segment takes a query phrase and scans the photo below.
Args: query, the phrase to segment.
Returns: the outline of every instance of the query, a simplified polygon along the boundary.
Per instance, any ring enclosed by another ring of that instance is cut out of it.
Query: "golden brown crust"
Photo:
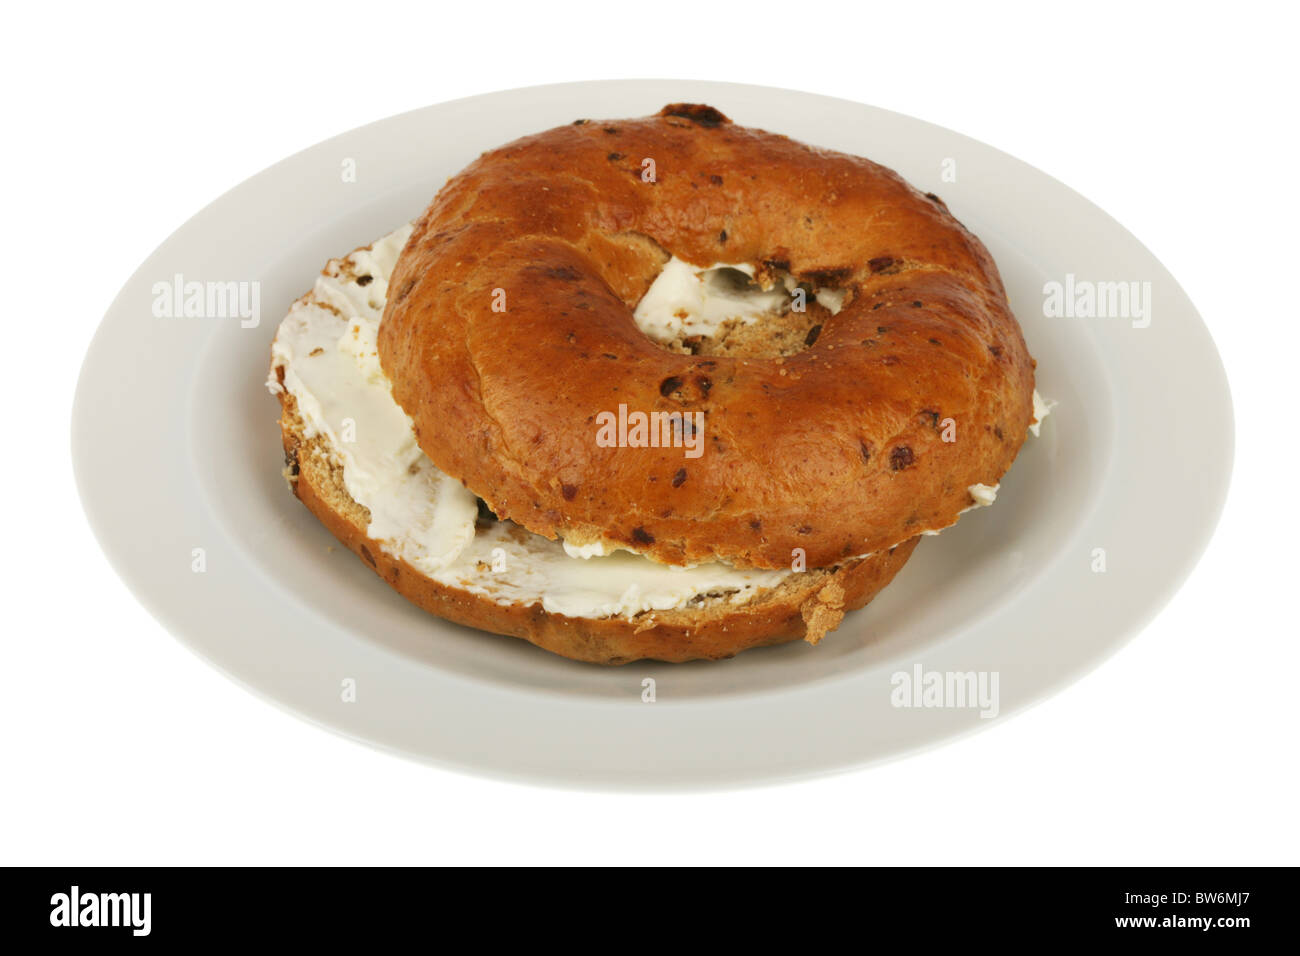
[[[730,657],[746,649],[805,638],[814,644],[838,625],[845,611],[865,606],[906,562],[918,540],[913,538],[887,553],[850,562],[835,571],[806,571],[805,582],[792,582],[739,606],[723,604],[702,608],[653,612],[630,618],[573,618],[547,612],[541,605],[506,604],[434,581],[366,535],[368,512],[347,495],[340,471],[322,437],[306,438],[292,396],[282,392],[280,426],[293,492],[327,529],[401,595],[434,615],[465,626],[524,639],[544,649],[575,660],[604,664],[621,664],[643,659],[677,662]],[[800,608],[812,604],[818,608],[818,619],[806,623]],[[836,609],[831,617],[822,616],[828,604]]]
[[[947,527],[970,502],[968,485],[997,483],[1015,458],[1032,417],[1033,365],[989,254],[936,197],[919,194],[894,173],[863,158],[818,149],[763,131],[738,127],[710,107],[676,104],[645,120],[579,123],[523,138],[484,155],[448,183],[421,218],[397,266],[380,335],[380,356],[399,403],[415,419],[420,445],[440,469],[462,480],[497,512],[540,534],[581,542],[604,536],[670,563],[723,559],[739,566],[788,567],[794,548],[803,548],[809,568],[832,566],[849,555],[885,550],[925,530]],[[805,350],[783,358],[683,355],[659,347],[638,330],[630,314],[670,253],[698,265],[741,262],[852,290],[851,299]],[[704,412],[704,455],[684,460],[682,448],[602,448],[595,443],[595,417],[623,405],[630,410]],[[654,160],[655,182],[643,182],[644,159]],[[949,418],[957,441],[943,441]],[[506,312],[491,310],[504,292]]]

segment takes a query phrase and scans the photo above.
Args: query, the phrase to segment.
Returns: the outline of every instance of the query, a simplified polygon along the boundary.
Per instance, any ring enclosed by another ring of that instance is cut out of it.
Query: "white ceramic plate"
[[[569,84],[502,92],[430,107],[356,129],[291,157],[235,188],[185,223],[128,280],[94,337],[79,383],[73,422],[74,462],[84,505],[103,548],[133,592],[169,630],[227,675],[322,726],[413,758],[501,777],[603,788],[713,787],[786,779],[863,765],[1006,719],[1094,667],[1154,616],[1188,574],[1211,535],[1229,484],[1233,437],[1229,392],[1212,339],[1182,289],[1146,249],[1110,217],[1056,180],[994,149],[924,122],[851,102],[783,90],[718,83],[629,81]],[[747,653],[729,662],[601,668],[564,661],[521,642],[449,625],[409,605],[328,535],[284,486],[275,401],[262,386],[277,321],[326,262],[416,216],[446,179],[488,147],[575,119],[644,116],[673,101],[707,102],[742,123],[881,161],[945,202],[991,248],[1038,366],[1040,391],[1059,402],[1038,440],[1028,441],[993,507],[970,513],[941,537],[924,540],[893,585],[815,649],[801,642]],[[185,279],[259,281],[261,322],[247,329],[236,319],[158,318],[153,284]],[[1044,316],[1045,282],[1150,282],[1151,320]],[[923,672],[997,674],[998,717],[971,707],[897,707],[894,674]],[[644,680],[655,680],[655,702],[643,702]],[[344,681],[355,681],[356,701],[344,701]]]

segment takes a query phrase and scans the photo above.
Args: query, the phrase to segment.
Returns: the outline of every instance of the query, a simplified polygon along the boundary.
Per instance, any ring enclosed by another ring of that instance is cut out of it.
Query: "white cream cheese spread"
[[[1029,430],[1035,437],[1039,437],[1042,424],[1045,418],[1058,403],[1054,401],[1045,400],[1035,388],[1033,395],[1033,413],[1035,421],[1029,426]]]
[[[975,503],[971,508],[980,507],[984,507],[992,505],[995,501],[999,487],[998,483],[992,486],[978,483],[968,487],[968,491]]]
[[[716,264],[706,267],[695,266],[673,255],[634,309],[634,318],[639,328],[651,339],[661,343],[692,335],[712,335],[728,322],[751,323],[766,315],[779,314],[790,305],[797,284],[792,276],[785,276],[782,283],[763,290],[754,280],[755,269],[749,264]],[[834,314],[841,308],[845,294],[841,289],[815,289],[813,298]]]
[[[393,400],[378,361],[376,334],[387,291],[387,279],[411,230],[407,225],[348,259],[349,278],[342,277],[336,261],[316,281],[313,292],[318,303],[297,302],[282,324],[273,347],[274,362],[284,368],[284,386],[295,398],[309,438],[324,433],[342,465],[344,483],[350,496],[370,510],[369,537],[392,543],[398,554],[427,575],[453,563],[473,538],[477,507],[475,496],[435,468],[416,444],[411,420]],[[369,275],[363,286],[354,280]]]

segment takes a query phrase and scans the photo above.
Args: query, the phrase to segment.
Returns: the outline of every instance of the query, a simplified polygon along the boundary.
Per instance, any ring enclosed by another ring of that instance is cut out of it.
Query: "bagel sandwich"
[[[437,470],[417,446],[411,422],[394,401],[378,362],[376,339],[392,269],[411,229],[408,225],[371,245],[328,263],[310,292],[295,302],[276,334],[269,387],[281,403],[280,426],[289,488],[328,530],[395,589],[418,607],[457,624],[521,638],[562,656],[591,663],[619,664],[645,658],[673,662],[730,657],[744,649],[803,638],[814,644],[838,625],[845,612],[865,605],[903,566],[918,541],[914,538],[886,551],[807,571],[738,569],[719,564],[675,568],[629,552],[586,556],[491,513],[465,486]]]
[[[992,503],[1002,476],[1047,409],[1033,389],[1033,365],[990,256],[941,203],[878,165],[733,124],[712,107],[677,104],[642,120],[573,123],[490,151],[448,182],[419,220],[328,264],[277,330],[268,385],[279,401],[286,476],[294,493],[333,534],[410,602],[449,621],[531,642],[566,657],[601,664],[726,658],[748,648],[803,638],[814,644],[892,580],[923,536],[936,534],[972,508]]]

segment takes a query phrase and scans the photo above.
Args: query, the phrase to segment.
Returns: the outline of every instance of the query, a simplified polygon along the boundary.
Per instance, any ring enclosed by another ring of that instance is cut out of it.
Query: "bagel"
[[[839,624],[845,612],[865,605],[903,566],[920,539],[914,538],[883,552],[800,573],[711,567],[669,568],[632,553],[584,558],[571,556],[562,545],[493,515],[463,485],[436,470],[415,444],[411,422],[392,399],[391,388],[378,365],[375,341],[394,263],[411,230],[409,226],[326,265],[311,291],[295,302],[276,333],[267,385],[280,402],[280,429],[289,488],[324,526],[396,591],[421,608],[449,621],[486,631],[518,637],[562,656],[591,663],[621,664],[646,658],[671,662],[726,658],[748,648],[802,639],[814,644]]]
[[[578,122],[526,137],[485,154],[448,182],[418,221],[395,268],[377,342],[378,358],[397,404],[410,416],[419,448],[439,471],[460,481],[498,517],[583,554],[628,550],[670,566],[722,562],[736,569],[788,569],[795,554],[811,568],[831,568],[949,526],[1001,481],[1034,422],[1034,366],[990,254],[935,195],[921,194],[893,172],[873,162],[734,124],[713,107],[674,103],[648,119]],[[668,316],[639,324],[636,310],[668,268],[730,273],[751,295],[786,294],[807,308],[786,308],[771,322],[707,326],[702,334]],[[631,447],[632,425],[613,446],[598,441],[612,417],[639,415],[664,425],[662,444]],[[683,455],[688,437],[698,444],[698,457]]]

